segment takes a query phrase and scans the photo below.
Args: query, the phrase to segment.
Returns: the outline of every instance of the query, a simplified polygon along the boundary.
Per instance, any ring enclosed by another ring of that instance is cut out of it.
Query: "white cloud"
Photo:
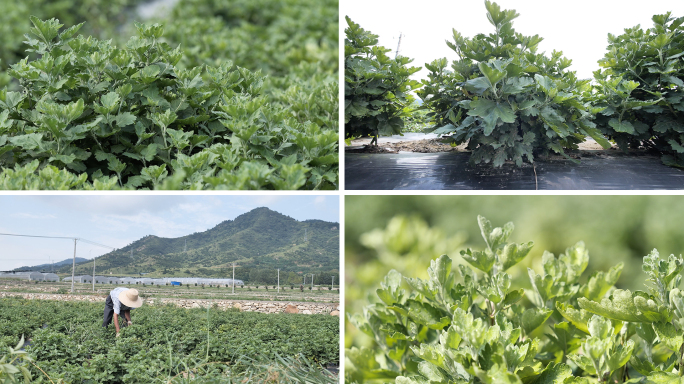
[[[186,201],[186,196],[123,195],[77,196],[34,196],[39,200],[47,204],[55,206],[59,208],[78,212],[82,212],[98,214],[135,214],[143,211],[150,212],[161,212],[170,210],[174,207]]]
[[[284,198],[286,196],[274,195],[259,195],[257,196],[251,196],[251,199],[256,205],[261,206],[267,205],[274,204],[278,202]],[[256,206],[255,206],[248,209],[249,210],[256,208]]]
[[[153,214],[149,212],[141,212],[135,215],[93,215],[90,221],[103,230],[114,232],[125,232],[130,231],[132,226],[137,228],[136,232],[140,233],[143,235],[151,234],[162,237],[176,237],[181,236],[190,229],[187,222],[170,220],[161,216]]]
[[[326,198],[325,196],[316,196],[314,200],[314,204],[317,205],[321,205],[325,204]]]

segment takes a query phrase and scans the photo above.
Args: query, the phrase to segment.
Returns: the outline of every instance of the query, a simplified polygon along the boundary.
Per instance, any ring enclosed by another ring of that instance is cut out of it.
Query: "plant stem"
[[[679,353],[679,365],[678,372],[680,377],[684,376],[684,362],[683,358],[684,352],[684,345],[683,343],[679,350],[678,355]]]

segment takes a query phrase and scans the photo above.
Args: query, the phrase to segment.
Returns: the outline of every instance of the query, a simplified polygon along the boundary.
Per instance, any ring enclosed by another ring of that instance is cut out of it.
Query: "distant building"
[[[81,275],[79,276],[75,276],[74,278],[74,282],[77,283],[92,283],[93,280],[92,276],[88,275]],[[72,281],[71,277],[67,277],[62,280],[65,282],[70,282]]]

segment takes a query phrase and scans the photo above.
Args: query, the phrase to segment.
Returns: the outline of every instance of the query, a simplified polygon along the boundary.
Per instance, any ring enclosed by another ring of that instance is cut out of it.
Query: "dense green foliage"
[[[196,67],[190,70],[175,68],[183,53],[160,41],[164,27],[138,25],[139,36],[131,39],[125,48],[118,49],[109,42],[75,35],[79,25],[58,33],[61,26],[55,19],[44,22],[34,18],[33,39],[28,41],[41,58],[34,61],[22,60],[8,72],[19,81],[25,93],[0,91],[0,113],[2,166],[16,168],[0,174],[2,189],[68,189],[83,188],[110,189],[117,186],[126,188],[219,189],[276,189],[321,188],[327,185],[322,174],[312,174],[309,165],[328,163],[331,158],[327,151],[336,145],[336,135],[333,131],[321,132],[318,126],[308,123],[300,125],[281,107],[268,105],[266,97],[260,94],[263,76],[226,63],[214,68]],[[38,177],[30,177],[38,166],[42,168]],[[66,173],[65,167],[80,174]]]
[[[288,357],[302,355],[313,364],[338,363],[339,319],[334,316],[312,315],[276,315],[207,309],[188,310],[172,306],[154,307],[144,305],[132,312],[133,326],[122,328],[120,337],[116,338],[113,326],[102,328],[102,304],[75,302],[59,302],[13,299],[4,299],[0,302],[1,356],[8,345],[13,347],[23,334],[32,343],[25,348],[30,358],[53,380],[62,379],[67,382],[166,382],[171,378],[191,370],[199,375],[203,372],[216,381],[222,377],[237,375],[249,369],[249,361],[277,361],[277,356]],[[43,373],[30,365],[30,371],[34,380],[47,381]]]
[[[467,249],[460,252],[463,263],[452,269],[452,259],[444,255],[430,262],[427,279],[404,276],[396,270],[390,271],[363,312],[350,315],[349,321],[374,340],[370,347],[353,347],[346,351],[346,378],[348,382],[447,383],[569,383],[609,382],[652,383],[679,382],[684,367],[683,355],[684,297],[679,290],[684,259],[672,255],[666,260],[660,259],[656,249],[644,258],[642,269],[648,278],[647,291],[631,291],[612,288],[622,272],[623,264],[581,278],[589,263],[589,255],[584,243],[579,242],[557,257],[548,252],[544,253],[540,275],[534,268],[527,268],[531,289],[514,288],[507,270],[524,259],[533,247],[534,242],[516,243],[507,241],[515,228],[511,222],[497,229],[481,215],[477,220],[486,246],[485,250]],[[523,296],[532,305],[523,305]]]
[[[425,66],[430,70],[429,79],[423,81],[424,87],[417,92],[431,112],[435,125],[431,132],[450,135],[457,144],[468,142],[472,163],[490,163],[497,168],[510,160],[519,166],[526,160],[533,163],[535,156],[545,156],[552,152],[566,156],[564,149],[574,149],[589,135],[606,148],[611,147],[592,121],[596,111],[583,99],[583,93],[590,91],[589,80],[578,80],[573,72],[566,70],[572,61],[563,57],[561,52],[554,51],[550,57],[537,53],[537,46],[543,39],[538,36],[525,36],[513,30],[512,21],[520,15],[513,10],[501,10],[496,3],[485,1],[488,19],[496,31],[488,35],[480,34],[472,38],[466,38],[453,29],[453,41],[446,44],[460,56],[447,70],[447,59],[438,59]]]
[[[594,72],[598,84],[597,105],[605,108],[598,116],[597,120],[605,133],[611,137],[622,149],[643,147],[655,149],[663,154],[663,163],[684,168],[684,63],[681,58],[684,54],[684,17],[676,18],[671,17],[671,13],[653,16],[654,27],[644,30],[637,26],[625,30],[624,34],[618,36],[608,35],[609,44],[605,57],[598,63],[606,70]]]
[[[384,135],[400,134],[404,126],[404,118],[407,114],[406,108],[412,103],[414,97],[409,93],[421,86],[417,81],[409,79],[409,76],[421,69],[420,67],[407,67],[413,60],[402,56],[391,59],[385,54],[391,50],[378,45],[378,36],[366,31],[346,16],[347,26],[345,32],[345,137],[373,136]]]
[[[177,271],[192,268],[197,276],[231,276],[233,261],[238,266],[236,278],[250,281],[251,271],[281,269],[281,274],[288,271],[309,273],[339,269],[339,224],[317,220],[299,221],[261,206],[231,220],[227,220],[206,231],[177,238],[163,238],[150,235],[100,257],[96,261],[98,273],[132,274],[168,270],[165,274],[171,276]],[[78,264],[76,274],[91,274],[92,262]],[[71,272],[71,264],[55,270],[61,272]]]
[[[394,269],[406,276],[428,278],[425,267],[433,259],[445,253],[455,261],[460,260],[459,250],[479,247],[482,241],[479,228],[471,222],[480,213],[495,222],[503,222],[515,216],[516,229],[510,239],[517,242],[534,239],[535,246],[527,257],[509,270],[513,286],[530,288],[526,268],[540,268],[544,249],[555,254],[563,253],[569,242],[585,241],[592,251],[587,270],[607,270],[617,263],[625,264],[616,287],[633,290],[642,289],[641,258],[656,247],[664,254],[684,254],[684,239],[680,227],[670,224],[677,222],[684,213],[684,200],[677,196],[347,196],[345,204],[345,307],[348,312],[359,313],[377,286],[379,277]],[[347,325],[345,335],[346,347],[367,345],[371,340],[353,327]]]
[[[36,55],[25,51],[24,35],[29,33],[32,25],[28,17],[35,16],[41,19],[57,18],[67,25],[75,25],[85,21],[83,32],[98,38],[104,39],[116,37],[129,16],[133,11],[133,7],[143,2],[142,0],[82,0],[78,1],[64,0],[25,0],[21,1],[9,0],[0,0],[0,8],[4,12],[0,12],[0,44],[3,48],[0,52],[0,89],[9,84],[11,78],[4,72],[9,66],[18,62],[28,55]]]
[[[308,134],[315,147],[308,146],[305,151],[314,157],[312,174],[321,189],[337,187],[339,114],[338,57],[338,0],[292,0],[282,1],[266,0],[191,0],[179,2],[173,10],[165,37],[172,44],[179,44],[187,51],[178,65],[191,68],[201,65],[218,66],[228,61],[251,70],[260,70],[266,75],[262,91],[269,103],[282,106],[294,121],[288,120],[286,125]]]

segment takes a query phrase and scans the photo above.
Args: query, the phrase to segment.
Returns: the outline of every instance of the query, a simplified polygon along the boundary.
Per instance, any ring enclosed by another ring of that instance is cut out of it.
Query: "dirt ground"
[[[381,137],[378,146],[369,146],[370,139],[365,138],[352,141],[351,146],[345,151],[356,153],[391,153],[408,152],[419,153],[458,152],[467,152],[466,148],[467,144],[464,144],[454,147],[449,143],[448,139],[439,138],[419,140],[394,142],[383,142]],[[580,151],[589,151],[604,150],[600,145],[593,140],[588,140],[578,145]],[[614,150],[618,148],[614,145],[610,150]]]

